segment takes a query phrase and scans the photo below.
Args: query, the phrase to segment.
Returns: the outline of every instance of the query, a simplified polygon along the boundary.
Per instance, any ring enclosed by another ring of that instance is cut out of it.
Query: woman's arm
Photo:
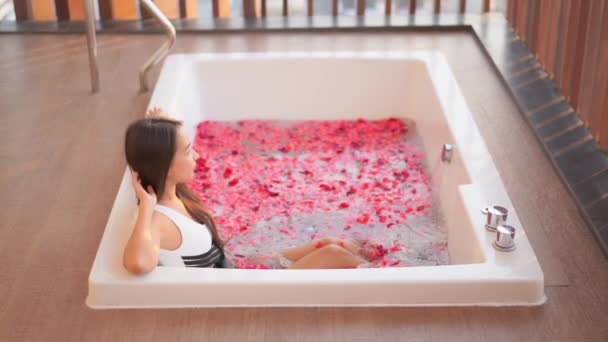
[[[126,245],[123,257],[123,266],[130,272],[136,274],[148,273],[154,269],[158,263],[160,251],[160,234],[154,227],[152,222],[153,210],[156,203],[156,195],[150,186],[146,192],[141,185],[138,178],[138,174],[134,172],[132,178],[133,185],[140,202],[137,219],[130,238]]]
[[[281,254],[287,258],[295,262],[296,261],[314,251],[327,245],[335,244],[335,240],[330,238],[325,238],[321,239],[318,239],[300,246],[288,248],[281,251]]]
[[[130,272],[136,274],[148,273],[154,269],[158,263],[160,251],[160,238],[158,232],[152,228],[152,209],[140,206],[136,223],[130,238],[125,248],[123,262],[126,269]]]

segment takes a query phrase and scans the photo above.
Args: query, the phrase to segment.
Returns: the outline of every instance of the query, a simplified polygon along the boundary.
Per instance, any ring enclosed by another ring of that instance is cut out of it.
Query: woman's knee
[[[330,237],[326,237],[319,240],[322,246],[331,245],[337,245],[341,247],[344,247],[344,241],[337,238]]]
[[[330,243],[325,245],[319,249],[326,254],[333,256],[337,256],[346,255],[350,254],[350,252],[344,248],[337,244]]]
[[[348,250],[338,245],[334,244],[330,244],[323,248],[322,248],[320,252],[322,259],[324,259],[332,266],[328,268],[353,268],[364,261],[355,255],[354,255]]]
[[[327,246],[332,245],[337,245],[338,243],[335,239],[328,237],[323,238],[317,239],[313,241],[312,242],[316,249],[320,249]]]

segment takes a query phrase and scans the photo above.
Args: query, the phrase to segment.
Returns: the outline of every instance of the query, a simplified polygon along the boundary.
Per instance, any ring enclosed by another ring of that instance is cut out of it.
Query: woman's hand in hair
[[[132,177],[132,184],[137,196],[140,201],[140,203],[149,207],[154,207],[157,203],[157,197],[152,187],[148,185],[145,191],[142,185],[141,181],[137,172],[133,172]]]
[[[168,114],[162,109],[158,107],[154,107],[146,112],[145,116],[148,117],[168,117]]]

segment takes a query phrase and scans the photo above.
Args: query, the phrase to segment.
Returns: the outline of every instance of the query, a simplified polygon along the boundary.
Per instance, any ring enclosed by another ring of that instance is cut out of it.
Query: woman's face
[[[177,148],[168,173],[168,179],[170,179],[176,183],[185,183],[193,179],[196,165],[196,160],[200,157],[194,150],[181,125],[177,130],[176,143]]]

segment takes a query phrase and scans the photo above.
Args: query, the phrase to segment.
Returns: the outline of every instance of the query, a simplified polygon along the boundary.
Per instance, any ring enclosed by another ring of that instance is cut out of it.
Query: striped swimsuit
[[[182,237],[182,243],[177,249],[173,250],[160,249],[160,253],[159,266],[196,267],[216,267],[220,268],[223,267],[225,257],[223,251],[213,243],[211,234],[206,226],[195,221],[172,208],[158,204],[153,209],[167,216],[178,228]]]

